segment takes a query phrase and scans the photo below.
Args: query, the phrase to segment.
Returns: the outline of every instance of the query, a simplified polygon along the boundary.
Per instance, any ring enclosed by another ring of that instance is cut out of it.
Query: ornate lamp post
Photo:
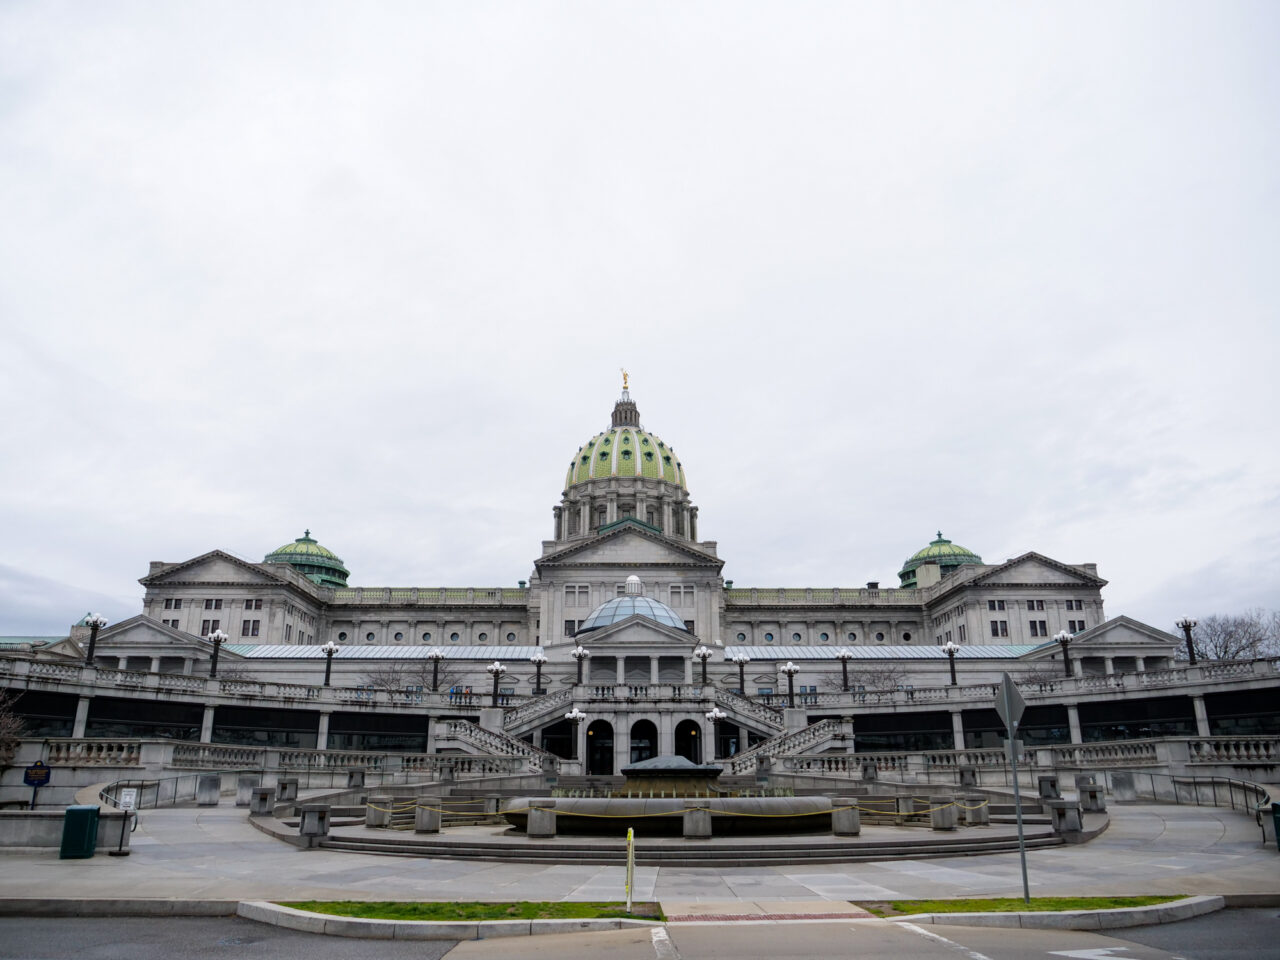
[[[852,652],[848,649],[842,647],[835,655],[838,660],[840,660],[842,669],[842,691],[849,692],[850,687],[848,671],[848,662],[853,656]]]
[[[1068,648],[1072,638],[1071,634],[1064,630],[1054,635],[1053,639],[1061,645],[1063,654],[1065,676],[1069,679],[1072,675],[1072,671],[1069,657]]]
[[[801,669],[792,662],[789,661],[779,669],[787,677],[788,687],[788,705],[791,709],[795,707],[794,685],[794,677]]]
[[[433,647],[425,653],[426,658],[432,662],[432,692],[438,692],[438,675],[440,662],[446,657],[441,649],[437,647]]]
[[[577,678],[576,683],[580,685],[583,683],[583,668],[585,660],[590,657],[590,652],[579,644],[569,653],[577,662]]]
[[[711,760],[717,759],[719,751],[719,726],[720,722],[728,717],[727,713],[713,706],[711,710],[705,713],[706,719],[711,722],[713,731],[711,753],[712,753]]]
[[[85,661],[85,666],[93,666],[96,642],[99,630],[107,624],[107,619],[99,614],[94,614],[86,619],[85,624],[90,627],[91,632],[87,649]]]
[[[1197,659],[1192,638],[1192,629],[1199,623],[1196,619],[1189,617],[1184,617],[1176,622],[1176,625],[1184,631],[1185,639],[1188,655],[1190,665],[1197,665]]]
[[[564,716],[566,720],[570,721],[573,726],[573,737],[571,743],[571,754],[570,759],[577,759],[578,749],[578,733],[580,724],[586,719],[587,714],[575,706],[571,711],[567,712]]]
[[[950,684],[953,686],[957,685],[957,681],[955,663],[955,657],[961,646],[950,640],[943,645],[942,650],[949,657],[950,677]]]
[[[542,668],[546,664],[548,659],[542,651],[538,649],[530,658],[530,662],[534,664],[536,673],[535,678],[534,691],[534,695],[538,695],[542,693],[541,678]]]
[[[326,665],[323,686],[328,687],[331,682],[331,669],[333,656],[337,653],[340,648],[332,639],[321,646],[321,652],[326,656]]]
[[[707,662],[713,655],[713,651],[704,645],[701,645],[693,651],[693,656],[701,662],[701,682],[704,686],[708,683],[707,672]]]
[[[210,678],[216,678],[217,674],[217,668],[221,643],[225,642],[229,639],[228,635],[219,629],[215,631],[208,636],[209,641],[214,644],[210,670]]]
[[[732,661],[737,665],[739,674],[739,687],[740,693],[743,697],[747,697],[745,683],[745,665],[750,662],[751,658],[745,653],[738,653],[733,656]]]
[[[488,673],[493,677],[492,702],[493,707],[498,707],[499,685],[501,676],[507,672],[507,668],[500,662],[496,660],[485,668]]]

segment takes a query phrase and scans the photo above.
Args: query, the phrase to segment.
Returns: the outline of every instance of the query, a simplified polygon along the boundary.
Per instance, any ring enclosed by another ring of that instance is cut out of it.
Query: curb
[[[235,916],[238,904],[237,900],[215,900],[132,898],[0,898],[0,916],[55,917],[192,917]]]
[[[1171,902],[1141,907],[1100,910],[1024,912],[926,914],[887,918],[893,922],[958,926],[1036,929],[1103,930],[1170,923],[1218,911],[1227,906],[1223,896],[1194,896]]]
[[[399,921],[345,917],[307,912],[265,901],[243,901],[235,910],[235,914],[246,919],[310,933],[365,939],[434,940],[460,941],[503,937],[604,931],[655,926],[660,922],[619,918],[605,919],[562,919],[437,922],[429,921]]]

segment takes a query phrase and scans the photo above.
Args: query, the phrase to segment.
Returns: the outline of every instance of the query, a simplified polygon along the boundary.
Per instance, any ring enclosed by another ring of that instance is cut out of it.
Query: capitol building
[[[679,453],[645,425],[625,383],[602,430],[573,449],[527,581],[493,586],[360,586],[357,561],[307,532],[252,562],[215,548],[183,561],[154,561],[140,581],[146,592],[138,615],[106,626],[85,618],[63,638],[0,638],[0,685],[20,690],[19,707],[34,735],[56,738],[151,737],[206,743],[438,753],[538,751],[603,775],[657,754],[681,754],[695,760],[736,757],[775,743],[777,751],[957,750],[998,746],[1004,733],[993,707],[992,687],[1006,672],[1023,685],[1029,705],[1021,732],[1025,743],[1074,743],[1153,736],[1237,733],[1274,724],[1273,689],[1242,692],[1225,682],[1188,689],[1177,678],[1183,639],[1123,616],[1107,618],[1097,564],[1059,560],[1033,551],[994,564],[939,533],[900,561],[896,583],[853,586],[741,584],[722,578],[724,559],[704,532]],[[576,709],[586,722],[565,720]]]

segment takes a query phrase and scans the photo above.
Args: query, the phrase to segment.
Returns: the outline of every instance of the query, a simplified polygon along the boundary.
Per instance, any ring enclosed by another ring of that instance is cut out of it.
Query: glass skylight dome
[[[627,594],[607,601],[596,608],[578,628],[577,634],[602,629],[623,621],[634,615],[640,615],[656,622],[682,631],[686,630],[684,620],[669,606],[655,599],[642,595],[643,585],[635,575],[628,577],[626,586]]]

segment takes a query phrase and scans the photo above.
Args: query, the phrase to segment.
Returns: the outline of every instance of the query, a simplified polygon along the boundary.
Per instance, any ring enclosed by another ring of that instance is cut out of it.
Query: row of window
[[[243,610],[263,610],[263,601],[260,597],[243,600]],[[203,601],[203,608],[207,610],[223,610],[223,598],[210,598]],[[183,608],[183,598],[165,598],[164,603],[164,610],[178,610]]]
[[[566,608],[576,607],[587,608],[592,606],[589,586],[573,584],[564,586],[564,604]],[[691,585],[671,585],[667,591],[667,603],[673,607],[691,607],[695,605],[695,587]],[[616,584],[616,596],[625,596],[625,584]]]
[[[241,637],[259,637],[261,621],[257,619],[249,620],[247,619],[242,621],[242,628]]]
[[[1026,610],[1042,611],[1046,609],[1044,599],[1026,600]],[[1006,600],[987,600],[987,611],[1006,611]],[[1065,609],[1078,611],[1083,610],[1084,601],[1077,599],[1064,600]],[[1015,603],[1018,601],[1007,601]]]
[[[1029,620],[1029,636],[1034,637],[1047,637],[1051,636],[1045,620]],[[1008,620],[990,620],[991,638],[1008,637]],[[1086,629],[1086,620],[1069,620],[1068,625],[1068,632],[1073,633],[1081,632]],[[963,640],[963,632],[960,639]]]
[[[489,636],[487,632],[481,632],[476,637],[476,643],[483,644],[488,642]],[[432,635],[430,631],[421,633],[421,643],[426,644],[432,643]],[[377,635],[373,632],[367,632],[364,639],[366,643],[372,644],[377,641]],[[337,640],[341,643],[347,642],[350,636],[343,630],[337,634]],[[460,643],[460,633],[452,632],[449,636],[449,643]],[[505,637],[506,642],[514,644],[518,636],[513,632],[508,632]],[[404,632],[396,632],[393,637],[395,643],[402,643],[405,639]]]
[[[790,640],[792,644],[802,644],[806,642],[800,633],[792,633]],[[763,637],[765,643],[775,643],[775,635],[771,632],[766,632]],[[845,636],[848,643],[857,643],[857,632],[850,632]],[[747,643],[747,635],[743,632],[739,632],[736,636],[737,643]],[[825,643],[830,641],[830,634],[823,632],[818,635],[819,642]],[[903,632],[902,641],[910,644],[913,635],[909,632]],[[878,642],[882,642],[886,639],[884,632],[877,632],[874,639]]]

